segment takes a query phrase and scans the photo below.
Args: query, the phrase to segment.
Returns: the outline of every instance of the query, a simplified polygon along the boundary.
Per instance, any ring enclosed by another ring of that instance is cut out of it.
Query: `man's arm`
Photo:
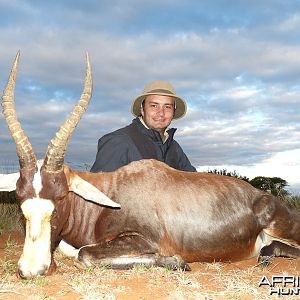
[[[113,171],[129,163],[128,152],[129,147],[128,144],[128,140],[124,137],[120,135],[114,135],[108,134],[99,139],[98,144],[98,149],[95,161],[91,169],[91,172],[99,172],[101,171],[106,172]]]
[[[174,141],[177,145],[175,146],[177,146],[178,164],[178,169],[180,170],[193,172],[197,172],[196,168],[191,164],[187,156],[184,152],[180,145],[174,140]]]

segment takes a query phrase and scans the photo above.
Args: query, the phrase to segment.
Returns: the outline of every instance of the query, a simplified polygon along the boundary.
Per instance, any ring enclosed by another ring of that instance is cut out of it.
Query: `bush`
[[[292,196],[287,196],[282,199],[290,205],[290,206],[295,208],[299,210],[300,210],[300,195],[296,196],[290,195]]]
[[[0,234],[4,231],[10,231],[15,230],[19,231],[23,230],[23,220],[22,222],[23,217],[21,211],[21,210],[16,200],[15,196],[15,192],[0,192]]]

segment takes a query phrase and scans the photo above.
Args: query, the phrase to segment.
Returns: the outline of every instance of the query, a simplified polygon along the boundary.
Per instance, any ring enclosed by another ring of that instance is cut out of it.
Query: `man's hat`
[[[169,82],[161,80],[155,80],[145,85],[144,89],[142,94],[135,98],[132,103],[131,110],[132,114],[136,116],[140,116],[140,111],[142,103],[148,95],[161,95],[170,96],[174,98],[175,100],[175,111],[173,119],[178,119],[182,117],[186,114],[187,108],[186,104],[184,99],[176,95],[175,91],[173,87]]]

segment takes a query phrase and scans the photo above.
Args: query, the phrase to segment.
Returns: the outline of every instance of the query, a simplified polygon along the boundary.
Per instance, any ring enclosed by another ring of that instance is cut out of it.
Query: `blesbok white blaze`
[[[22,277],[29,278],[33,277],[39,274],[44,274],[51,264],[51,226],[50,222],[54,207],[53,203],[50,200],[37,198],[25,200],[21,207],[22,211],[26,221],[26,233],[23,251],[18,263],[19,272]]]
[[[21,209],[26,221],[26,234],[24,243],[23,252],[19,260],[18,265],[19,272],[22,277],[29,278],[36,276],[38,274],[44,274],[45,270],[48,270],[51,263],[51,225],[50,223],[52,214],[55,208],[53,203],[47,199],[40,198],[39,194],[42,189],[42,183],[40,171],[43,162],[38,160],[37,165],[38,169],[33,178],[33,186],[36,197],[24,201],[21,205]]]

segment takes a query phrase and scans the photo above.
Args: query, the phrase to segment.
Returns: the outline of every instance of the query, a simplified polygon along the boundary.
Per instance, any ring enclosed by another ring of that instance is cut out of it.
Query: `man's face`
[[[163,133],[167,127],[168,127],[172,120],[174,115],[174,98],[170,96],[158,95],[151,95],[147,96],[141,109],[141,114],[145,123],[148,127],[157,131]]]

